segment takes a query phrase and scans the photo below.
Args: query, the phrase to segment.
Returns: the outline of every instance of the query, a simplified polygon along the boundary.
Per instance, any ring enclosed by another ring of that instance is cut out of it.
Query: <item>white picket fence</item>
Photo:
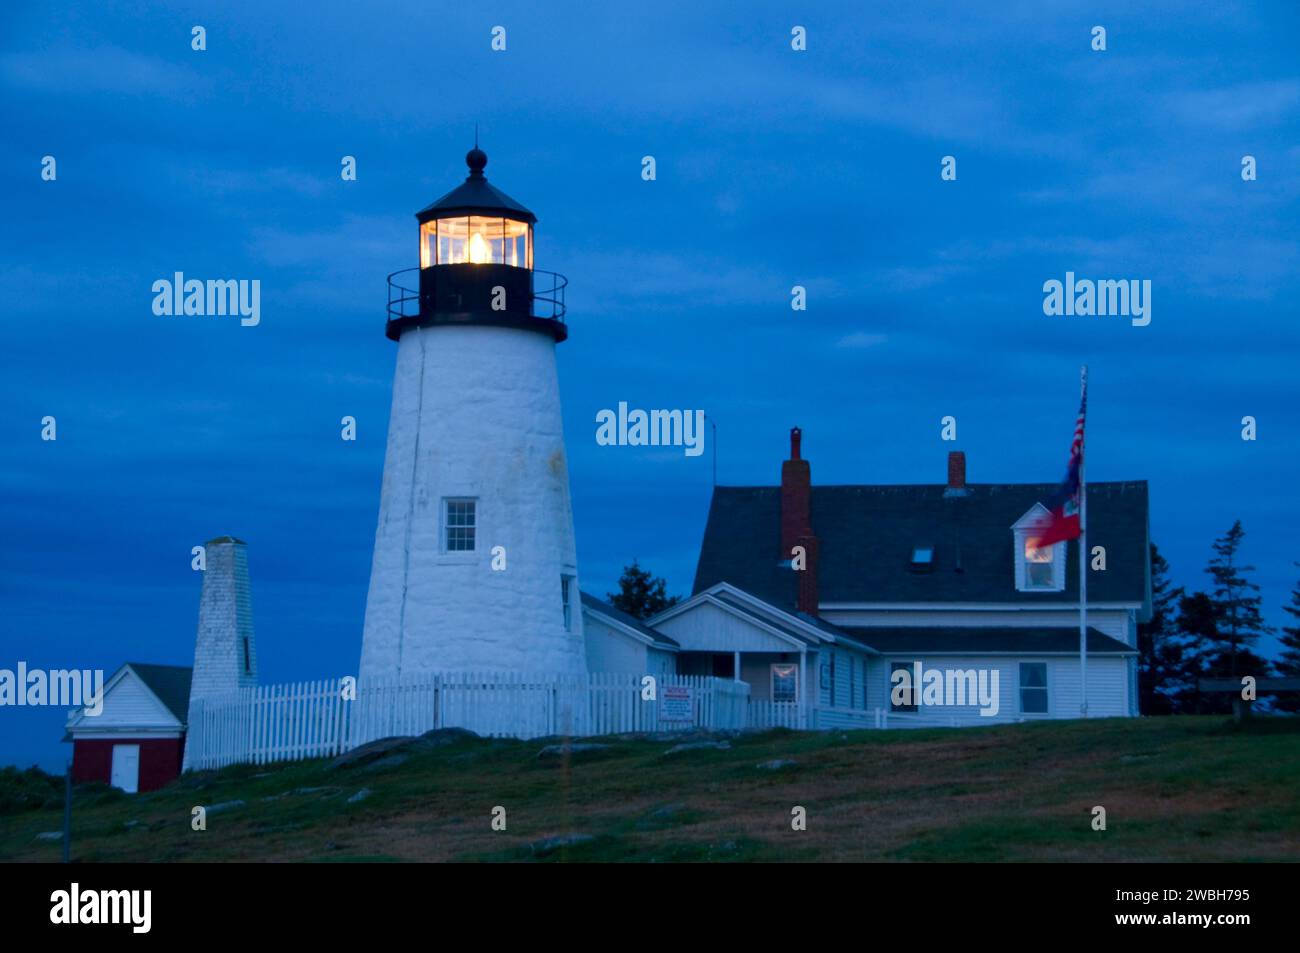
[[[381,737],[415,736],[436,728],[463,727],[482,735],[506,737],[581,736],[691,729],[741,729],[748,726],[749,684],[705,676],[671,676],[657,678],[653,699],[647,699],[642,675],[607,674],[567,677],[505,673],[443,673],[399,680],[361,682],[355,688],[355,699],[346,698],[344,680],[261,686],[216,699],[194,701],[185,747],[185,770],[216,768],[238,763],[264,763],[335,755]]]
[[[812,708],[809,718],[809,727],[814,730],[826,730],[837,729],[844,730],[877,729],[887,727],[888,716],[881,708],[867,709],[859,709],[818,705]]]
[[[760,699],[750,699],[748,709],[748,726],[752,728],[782,728],[799,729],[804,726],[803,708],[796,702],[776,702]]]
[[[344,700],[340,679],[314,682],[261,686],[242,690],[231,696],[192,703],[184,750],[185,768],[217,768],[238,763],[260,763],[335,755],[349,748],[352,704]]]
[[[781,728],[814,730],[955,727],[959,719],[943,712],[891,713],[885,709],[855,709],[751,699],[749,684],[715,677],[673,675],[656,679],[653,699],[646,698],[643,676],[632,674],[594,674],[576,677],[495,673],[443,673],[399,680],[362,682],[355,686],[355,697],[345,697],[344,679],[253,687],[222,698],[194,701],[185,746],[185,770],[217,768],[239,763],[262,763],[333,756],[382,737],[414,737],[436,728],[463,727],[480,735],[501,737],[590,736],[692,729],[727,730]]]

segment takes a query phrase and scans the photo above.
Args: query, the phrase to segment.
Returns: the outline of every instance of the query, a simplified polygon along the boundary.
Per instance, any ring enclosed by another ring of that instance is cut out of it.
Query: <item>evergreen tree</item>
[[[666,596],[666,580],[655,576],[640,567],[636,559],[626,567],[619,581],[619,592],[606,594],[608,601],[617,608],[639,619],[646,619],[680,602],[680,596]]]
[[[1264,622],[1260,609],[1262,601],[1258,585],[1245,576],[1256,567],[1238,564],[1238,551],[1245,534],[1238,519],[1225,535],[1216,540],[1213,547],[1215,554],[1205,569],[1214,582],[1210,595],[1215,609],[1216,629],[1206,662],[1207,674],[1220,677],[1236,677],[1242,675],[1265,676],[1270,664],[1251,650],[1261,634],[1272,631]]]
[[[1226,700],[1201,695],[1197,682],[1205,673],[1207,656],[1218,639],[1217,609],[1211,597],[1204,592],[1198,591],[1179,598],[1176,628],[1185,641],[1185,672],[1191,682],[1189,694],[1181,710],[1185,712],[1201,712],[1211,709],[1225,712],[1229,706]]]
[[[1138,666],[1139,710],[1144,715],[1170,714],[1184,710],[1191,705],[1196,675],[1194,653],[1190,652],[1189,640],[1178,628],[1175,616],[1179,601],[1185,595],[1182,587],[1172,587],[1168,575],[1168,564],[1153,543],[1150,548],[1152,588],[1152,615],[1149,621],[1138,625]]]
[[[1292,591],[1290,604],[1283,606],[1284,611],[1291,615],[1296,621],[1295,626],[1282,626],[1279,641],[1282,646],[1282,650],[1275,664],[1278,673],[1285,677],[1300,677],[1300,582]],[[1287,711],[1300,711],[1300,694],[1279,694],[1274,701],[1277,707]]]
[[[1238,551],[1245,533],[1237,520],[1227,533],[1214,542],[1214,555],[1205,569],[1212,581],[1210,592],[1196,592],[1179,600],[1179,629],[1194,642],[1196,677],[1237,678],[1244,675],[1265,676],[1269,671],[1269,663],[1251,649],[1260,635],[1271,630],[1264,624],[1260,610],[1261,600],[1258,586],[1244,575],[1255,570],[1253,566],[1237,564]],[[1198,711],[1220,713],[1229,711],[1231,697],[1218,693],[1203,695],[1196,691],[1194,708]]]

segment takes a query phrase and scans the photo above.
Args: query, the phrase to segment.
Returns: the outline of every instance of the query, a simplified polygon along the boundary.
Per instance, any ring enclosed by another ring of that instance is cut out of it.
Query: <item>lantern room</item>
[[[397,341],[405,328],[445,324],[478,324],[544,331],[560,341],[565,339],[563,291],[567,280],[553,273],[533,269],[535,214],[489,183],[484,173],[488,156],[476,146],[465,156],[469,173],[462,184],[416,214],[419,225],[419,267],[390,274],[388,337]]]
[[[532,268],[531,254],[532,226],[528,222],[502,217],[471,215],[438,218],[422,223],[420,245],[421,268],[450,264],[503,264],[513,267]]]

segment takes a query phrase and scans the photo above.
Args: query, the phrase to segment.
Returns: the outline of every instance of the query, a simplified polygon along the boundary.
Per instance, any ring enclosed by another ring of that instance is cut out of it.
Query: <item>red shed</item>
[[[192,674],[192,668],[187,667],[126,663],[104,685],[102,708],[97,715],[89,708],[78,709],[69,717],[65,739],[73,743],[73,781],[103,781],[130,793],[155,790],[178,777],[181,772]]]

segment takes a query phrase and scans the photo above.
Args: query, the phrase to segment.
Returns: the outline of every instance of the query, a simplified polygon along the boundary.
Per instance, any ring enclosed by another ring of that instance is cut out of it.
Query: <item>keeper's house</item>
[[[127,663],[117,670],[105,685],[102,712],[93,716],[84,708],[71,713],[64,740],[73,743],[73,778],[75,782],[101,781],[131,793],[158,789],[179,776],[182,765],[192,674],[190,667]]]
[[[794,429],[780,486],[715,488],[691,598],[647,621],[649,629],[675,641],[678,673],[736,677],[752,685],[752,699],[789,712],[773,723],[822,727],[861,723],[861,712],[883,710],[890,726],[918,723],[970,724],[1081,716],[1077,543],[1069,541],[1036,550],[1030,543],[1029,520],[1056,489],[1050,484],[967,484],[965,454],[950,453],[946,484],[812,486],[809,462],[800,458],[800,430]],[[1133,481],[1088,484],[1089,548],[1104,547],[1104,568],[1089,569],[1087,676],[1089,717],[1137,715],[1137,625],[1151,616],[1147,484]],[[997,675],[997,714],[983,716],[979,706],[908,704],[891,697],[891,672],[919,663],[926,669],[957,670]],[[797,572],[791,561],[800,546],[807,566]]]
[[[581,592],[587,668],[589,673],[626,673],[665,676],[675,673],[677,668],[676,657],[680,647],[678,643],[635,617],[588,593]]]

